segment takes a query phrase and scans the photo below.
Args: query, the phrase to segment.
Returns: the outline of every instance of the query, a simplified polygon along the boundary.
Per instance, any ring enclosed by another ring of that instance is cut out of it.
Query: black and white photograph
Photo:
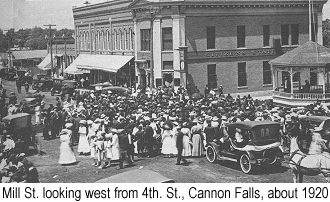
[[[330,183],[330,2],[326,0],[0,0],[0,183],[225,183]]]

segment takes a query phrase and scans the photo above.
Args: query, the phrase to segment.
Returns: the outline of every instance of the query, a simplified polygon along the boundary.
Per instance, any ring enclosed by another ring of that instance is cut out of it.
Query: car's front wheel
[[[241,169],[243,173],[247,174],[251,173],[252,169],[252,165],[250,157],[246,154],[242,154],[240,157],[239,162]]]
[[[208,147],[207,145],[206,152],[206,157],[209,162],[213,163],[215,162],[217,158],[216,157],[216,153],[213,147],[209,145]]]

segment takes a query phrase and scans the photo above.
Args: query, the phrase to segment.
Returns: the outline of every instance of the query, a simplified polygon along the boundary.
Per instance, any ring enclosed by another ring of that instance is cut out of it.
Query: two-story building
[[[269,61],[290,50],[312,39],[322,45],[322,9],[327,0],[314,0],[310,7],[308,0],[276,0],[272,1],[256,0],[237,0],[233,1],[221,0],[137,0],[131,1],[113,0],[107,2],[73,9],[77,36],[76,53],[126,55],[134,56],[135,63],[134,80],[140,84],[157,86],[166,85],[178,86],[183,85],[191,88],[196,87],[202,92],[207,84],[212,89],[222,85],[225,92],[231,93],[272,90],[272,73]],[[294,80],[301,81],[300,75],[296,74]]]

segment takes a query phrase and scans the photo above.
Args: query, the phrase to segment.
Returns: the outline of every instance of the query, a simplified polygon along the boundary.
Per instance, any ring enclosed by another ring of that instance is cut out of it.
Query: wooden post
[[[293,98],[293,78],[294,74],[292,66],[290,69],[290,75],[291,89],[290,88],[291,92],[291,98]]]

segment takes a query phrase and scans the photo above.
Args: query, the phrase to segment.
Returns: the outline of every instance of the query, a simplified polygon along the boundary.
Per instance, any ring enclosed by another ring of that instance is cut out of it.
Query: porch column
[[[323,83],[323,95],[325,95],[326,91],[326,83],[327,79],[326,76],[327,78],[326,73],[326,69],[324,68],[322,68]]]
[[[273,90],[274,92],[277,87],[277,78],[274,77],[276,77],[275,73],[275,69],[274,69],[273,65],[271,65],[272,75]]]
[[[293,98],[293,76],[294,74],[292,66],[290,69],[290,78],[291,90],[290,88],[291,92],[291,98]]]

